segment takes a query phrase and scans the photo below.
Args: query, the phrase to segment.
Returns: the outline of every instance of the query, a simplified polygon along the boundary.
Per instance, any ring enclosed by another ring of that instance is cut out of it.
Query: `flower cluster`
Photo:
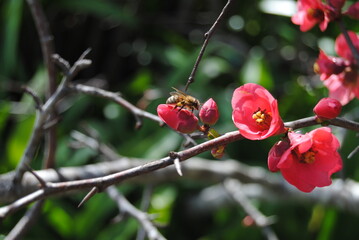
[[[343,34],[342,34],[337,37],[335,44],[335,51],[341,57],[334,57],[328,56],[322,51],[320,51],[319,56],[314,66],[314,71],[320,74],[320,78],[324,83],[324,85],[328,88],[329,92],[329,96],[338,100],[343,105],[347,104],[351,100],[355,97],[359,99],[359,73],[358,75],[359,68],[358,64]],[[359,35],[353,32],[347,32],[353,44],[357,51],[359,51]]]
[[[166,123],[168,126],[177,131],[185,134],[192,133],[197,130],[203,129],[199,125],[199,121],[193,112],[184,105],[182,107],[178,107],[178,105],[170,103],[171,104],[161,104],[157,107],[157,111],[158,115],[162,121]],[[217,105],[215,101],[211,98],[205,102],[201,108],[199,112],[199,117],[205,126],[207,132],[208,131],[208,127],[215,124],[219,117],[219,113]]]
[[[306,192],[310,192],[316,187],[323,187],[331,184],[331,175],[341,169],[342,165],[342,161],[340,156],[337,151],[339,147],[339,143],[328,127],[322,127],[304,135],[289,131],[286,138],[273,146],[269,153],[268,160],[268,166],[271,171],[280,171],[286,180],[300,190]],[[233,94],[232,101],[232,116],[234,124],[238,127],[241,134],[246,138],[252,140],[260,140],[286,132],[284,125],[279,113],[277,101],[264,87],[253,83],[248,83],[236,89]],[[327,119],[335,118],[340,114],[341,106],[337,100],[325,98],[321,100],[313,110],[319,117]]]
[[[218,107],[215,101],[211,98],[202,105],[199,111],[199,118],[203,124],[201,127],[199,124],[199,120],[194,113],[192,108],[187,106],[185,102],[160,104],[157,108],[157,112],[160,119],[164,122],[170,127],[176,131],[187,134],[192,133],[197,130],[201,131],[207,135],[210,140],[219,136],[219,134],[213,129],[209,128],[216,123],[219,118],[219,112]],[[221,158],[224,153],[225,146],[218,146],[211,150],[212,155],[216,158]],[[198,100],[191,97],[193,99],[197,102]]]
[[[298,12],[292,16],[292,22],[297,25],[300,25],[300,30],[304,32],[309,30],[318,24],[321,31],[325,31],[327,27],[329,22],[339,19],[343,15],[347,15],[358,20],[359,18],[358,10],[359,6],[358,2],[349,7],[346,12],[342,13],[342,7],[344,6],[345,0],[327,0],[325,4],[320,0],[298,0],[297,4]]]

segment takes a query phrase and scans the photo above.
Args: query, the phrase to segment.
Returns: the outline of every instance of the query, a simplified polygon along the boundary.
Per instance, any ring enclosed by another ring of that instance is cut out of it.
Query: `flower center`
[[[301,163],[306,163],[310,164],[314,163],[316,159],[315,158],[316,152],[312,151],[314,150],[311,150],[311,149],[306,152],[300,155],[300,159],[299,157]]]
[[[269,112],[268,114],[264,108],[263,112],[259,107],[257,111],[253,113],[252,118],[254,121],[255,119],[256,124],[263,130],[269,129],[272,118]]]
[[[308,15],[308,16],[313,17],[311,18],[318,20],[316,21],[320,22],[324,20],[324,12],[320,9],[309,8],[307,11]]]

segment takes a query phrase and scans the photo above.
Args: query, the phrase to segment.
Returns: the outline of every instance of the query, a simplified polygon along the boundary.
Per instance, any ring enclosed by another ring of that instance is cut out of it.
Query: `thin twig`
[[[41,140],[43,135],[43,128],[44,124],[48,121],[50,116],[58,101],[62,99],[66,92],[69,81],[71,81],[80,70],[90,65],[92,61],[82,58],[85,56],[81,56],[75,63],[70,70],[69,74],[64,77],[60,85],[56,90],[52,96],[46,101],[42,108],[42,111],[37,114],[34,127],[31,136],[24,153],[16,169],[16,173],[14,177],[14,185],[18,184],[21,180],[24,173],[27,169],[26,165],[30,165],[30,163],[33,158]]]
[[[267,217],[260,212],[260,211],[251,204],[249,200],[241,190],[241,183],[238,181],[233,179],[229,179],[224,182],[224,186],[227,191],[230,195],[243,209],[254,221],[257,226],[263,228],[261,227],[266,227],[274,223],[275,221],[276,220],[272,217]]]
[[[28,165],[26,165],[28,169],[28,170],[39,182],[42,188],[45,188],[47,184],[46,185],[46,181],[43,180],[32,168]]]
[[[25,213],[25,214],[10,232],[5,238],[4,240],[18,240],[23,239],[23,237],[35,222],[37,217],[39,214],[42,208],[44,202],[45,201],[41,200],[37,202]]]
[[[54,51],[53,37],[51,33],[47,19],[39,1],[40,0],[27,0],[28,5],[31,11],[39,37],[43,57],[48,76],[49,86],[48,84],[47,99],[55,92],[56,88],[56,69],[53,62],[52,63],[51,56],[54,54],[55,50]],[[56,125],[53,125],[47,132],[45,136],[46,137],[45,146],[45,156],[44,167],[54,167],[54,158],[57,144],[56,143]],[[49,118],[56,118],[56,113],[54,110]]]
[[[233,179],[229,179],[224,182],[224,186],[227,191],[230,195],[243,209],[255,222],[257,226],[262,227],[264,227],[273,224],[276,220],[272,217],[267,217],[263,215],[260,211],[251,204],[249,200],[244,194],[241,190],[241,183],[238,181]]]
[[[43,104],[40,98],[36,93],[36,92],[31,89],[30,87],[26,86],[22,86],[21,89],[26,93],[30,95],[33,99],[35,103],[36,109],[39,109],[37,110],[42,111],[42,106]]]
[[[347,158],[350,159],[357,153],[359,152],[359,144],[348,156]]]
[[[353,55],[357,65],[358,63],[359,65],[359,51],[354,45],[350,37],[342,19],[340,17],[337,21],[339,27],[346,40],[347,43]]]
[[[99,97],[103,98],[108,99],[117,103],[129,111],[135,116],[136,116],[136,121],[137,121],[136,125],[142,125],[141,119],[142,117],[147,118],[159,123],[159,124],[163,125],[163,121],[157,116],[138,108],[129,102],[127,101],[116,93],[107,91],[105,90],[90,86],[88,86],[80,84],[73,84],[68,87],[72,90],[72,91],[85,94]]]
[[[217,26],[221,21],[222,20],[224,15],[228,8],[228,7],[232,1],[233,0],[228,0],[225,6],[224,7],[216,20],[209,30],[209,31],[204,34],[204,42],[197,58],[191,73],[189,77],[185,87],[185,90],[186,92],[189,86],[189,85],[195,81],[195,76],[200,62],[202,58],[209,41],[213,34]]]
[[[143,194],[140,208],[143,212],[147,212],[150,206],[151,199],[153,192],[154,187],[153,186],[152,184],[148,184],[145,188]],[[136,240],[144,240],[146,236],[146,234],[145,230],[141,227],[140,227],[137,232]]]
[[[140,223],[142,227],[145,231],[148,237],[148,239],[153,240],[166,240],[163,236],[153,224],[150,219],[149,215],[139,210],[135,207],[121,194],[119,192],[114,186],[112,186],[108,188],[107,187],[106,191],[109,196],[115,201],[116,201],[119,208],[121,212],[125,212],[133,217]]]

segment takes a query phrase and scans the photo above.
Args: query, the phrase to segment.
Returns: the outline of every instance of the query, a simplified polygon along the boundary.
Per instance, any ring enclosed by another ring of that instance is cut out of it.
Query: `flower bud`
[[[223,157],[225,149],[225,146],[224,145],[220,145],[220,146],[215,147],[211,149],[211,153],[213,157],[217,159],[221,159]]]
[[[198,125],[198,118],[190,111],[186,109],[181,109],[175,108],[175,104],[161,104],[157,107],[157,111],[158,115],[161,119],[163,121],[170,127],[179,132],[186,133],[191,133],[195,131],[197,129]]]
[[[211,98],[205,102],[201,108],[199,114],[199,116],[201,120],[204,124],[213,125],[216,123],[219,117],[219,113],[217,105],[215,101]]]
[[[337,100],[332,98],[324,98],[320,100],[314,108],[313,111],[319,118],[324,120],[331,119],[335,118],[340,114],[342,107],[341,103]]]

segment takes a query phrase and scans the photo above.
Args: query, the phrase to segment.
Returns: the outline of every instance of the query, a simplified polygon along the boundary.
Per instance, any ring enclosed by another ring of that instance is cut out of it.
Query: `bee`
[[[186,108],[192,111],[192,112],[195,110],[199,110],[200,104],[199,100],[194,97],[187,94],[173,87],[173,90],[174,88],[175,92],[170,92],[171,97],[168,98],[166,102],[166,104],[176,104],[175,108],[179,107],[180,108],[179,111],[184,108]]]

